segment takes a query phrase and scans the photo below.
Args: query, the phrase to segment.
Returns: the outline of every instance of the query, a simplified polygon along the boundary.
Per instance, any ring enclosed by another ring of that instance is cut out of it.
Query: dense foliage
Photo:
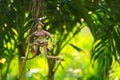
[[[120,61],[120,49],[119,51],[120,45],[119,46],[120,36],[120,27],[119,29],[120,23],[120,4],[119,6],[120,1],[118,0],[66,0],[50,0],[46,1],[44,0],[40,0],[40,16],[38,17],[45,17],[41,20],[45,25],[44,29],[47,30],[54,35],[55,41],[55,46],[53,51],[48,52],[52,55],[61,55],[59,54],[63,52],[62,51],[67,53],[66,46],[71,46],[75,49],[81,52],[81,48],[72,41],[81,30],[83,28],[86,26],[88,27],[94,39],[93,46],[90,46],[92,50],[87,50],[91,52],[91,62],[93,66],[99,68],[97,73],[95,73],[100,75],[100,80],[103,80],[104,78],[108,78],[110,73],[109,70],[113,71],[114,70],[112,66],[117,62],[118,64]],[[0,75],[1,79],[7,79],[7,74],[11,74],[12,69],[9,65],[14,65],[14,60],[19,59],[18,62],[20,66],[22,66],[20,57],[25,55],[27,51],[27,42],[26,40],[29,34],[33,20],[32,19],[32,10],[31,10],[33,3],[36,0],[0,0],[0,52]],[[47,60],[46,64],[48,64],[48,79],[53,79],[54,74],[55,76],[56,70],[54,73],[53,69],[55,69],[56,65],[57,62],[51,60]],[[6,60],[5,64],[3,64],[4,59],[5,60]]]

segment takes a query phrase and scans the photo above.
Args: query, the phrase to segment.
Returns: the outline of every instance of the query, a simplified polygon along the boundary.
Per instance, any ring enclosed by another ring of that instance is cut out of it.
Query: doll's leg
[[[45,56],[49,59],[54,59],[63,61],[63,59],[56,56],[49,56],[47,53],[47,48],[45,44],[43,47]]]
[[[33,46],[33,51],[32,49],[33,53],[32,57],[26,59],[29,60],[27,59],[32,59],[38,55],[40,54],[39,47],[39,45],[37,44]]]

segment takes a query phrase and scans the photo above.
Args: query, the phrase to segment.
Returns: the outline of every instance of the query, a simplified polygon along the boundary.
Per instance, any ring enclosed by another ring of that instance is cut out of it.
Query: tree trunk
[[[48,76],[48,80],[54,80],[54,72],[53,71],[49,69]]]
[[[54,71],[55,61],[51,60],[48,59],[48,71],[49,69],[48,74],[48,80],[54,80],[54,74],[55,72]]]

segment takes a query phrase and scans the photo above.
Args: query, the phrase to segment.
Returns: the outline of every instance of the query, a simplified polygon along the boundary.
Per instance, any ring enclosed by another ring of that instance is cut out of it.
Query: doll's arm
[[[51,45],[53,49],[54,42],[54,39],[50,33],[46,31],[46,35],[50,37],[52,41]]]

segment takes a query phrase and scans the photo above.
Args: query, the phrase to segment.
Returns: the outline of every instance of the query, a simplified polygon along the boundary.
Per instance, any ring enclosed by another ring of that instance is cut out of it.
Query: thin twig
[[[23,72],[25,68],[26,63],[26,59],[24,62],[23,68],[22,66],[22,70],[19,76],[18,80],[20,80],[22,76]]]
[[[59,66],[59,64],[62,68],[63,70],[64,68],[61,63],[61,61],[60,61],[56,68],[54,68],[56,69],[52,71],[55,73]]]

